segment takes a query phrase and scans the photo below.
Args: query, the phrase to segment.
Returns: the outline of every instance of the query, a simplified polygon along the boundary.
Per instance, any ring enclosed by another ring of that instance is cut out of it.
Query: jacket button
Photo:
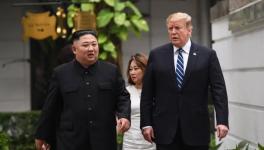
[[[91,111],[93,109],[90,107],[88,107],[88,110]]]
[[[90,85],[90,82],[86,82],[86,85]]]
[[[89,98],[91,98],[91,95],[89,94],[86,96]]]

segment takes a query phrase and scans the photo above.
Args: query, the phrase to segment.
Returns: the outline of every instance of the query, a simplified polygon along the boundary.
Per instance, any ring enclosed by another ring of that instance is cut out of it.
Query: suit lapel
[[[170,73],[173,80],[173,83],[176,85],[173,87],[177,87],[176,76],[175,68],[176,70],[175,66],[176,67],[174,63],[174,53],[173,46],[174,45],[170,44],[167,51],[168,60],[166,61],[169,61],[168,64],[169,62],[168,66],[170,66],[169,70],[170,68]]]
[[[174,83],[176,83],[176,74],[175,69],[174,58],[174,54],[173,45],[172,44],[168,45],[170,46],[168,52],[168,54],[169,58],[168,58],[170,69],[170,73],[172,76]]]
[[[169,76],[168,80],[170,80],[170,83],[174,83],[175,85],[171,85],[174,87],[176,87],[176,77],[175,69],[174,64],[174,56],[173,45],[170,43],[166,45],[163,49],[160,54],[161,54],[160,57],[162,59],[162,63],[163,65],[161,66],[166,67],[162,69],[164,69],[167,68],[168,72],[167,72]]]
[[[176,91],[178,91],[176,77],[176,67],[174,61],[174,54],[175,56],[173,46],[170,42],[170,45],[169,43],[166,50],[164,50],[165,57],[162,58],[166,58],[164,60],[164,64],[166,61],[166,63],[170,68],[169,67],[170,72],[169,73],[172,80],[172,88],[176,88]]]
[[[184,87],[187,83],[189,78],[190,78],[192,70],[194,69],[196,65],[195,65],[197,61],[199,56],[199,52],[198,52],[197,48],[193,42],[192,42],[190,51],[189,55],[186,69],[183,83],[183,89]]]

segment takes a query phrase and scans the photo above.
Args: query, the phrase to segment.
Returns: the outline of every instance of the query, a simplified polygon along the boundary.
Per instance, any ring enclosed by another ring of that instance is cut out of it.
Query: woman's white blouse
[[[126,132],[125,132],[123,140],[123,150],[156,150],[156,145],[154,144],[152,144],[146,141],[143,136],[140,127],[140,103],[141,89],[136,89],[134,85],[131,85],[126,87],[129,93],[130,93],[131,105],[131,125],[130,129]]]

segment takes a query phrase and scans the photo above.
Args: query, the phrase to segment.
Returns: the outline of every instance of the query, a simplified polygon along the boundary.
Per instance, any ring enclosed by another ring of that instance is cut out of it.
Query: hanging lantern
[[[78,12],[74,18],[74,29],[77,30],[92,29],[96,30],[96,16],[93,11],[81,11],[83,12]]]

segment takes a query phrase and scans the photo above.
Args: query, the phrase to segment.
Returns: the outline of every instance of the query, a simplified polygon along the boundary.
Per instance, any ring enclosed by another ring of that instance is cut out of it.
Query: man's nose
[[[89,46],[87,47],[88,51],[90,51],[94,49],[93,46]]]
[[[177,29],[173,28],[172,31],[172,33],[177,33],[179,31]]]

